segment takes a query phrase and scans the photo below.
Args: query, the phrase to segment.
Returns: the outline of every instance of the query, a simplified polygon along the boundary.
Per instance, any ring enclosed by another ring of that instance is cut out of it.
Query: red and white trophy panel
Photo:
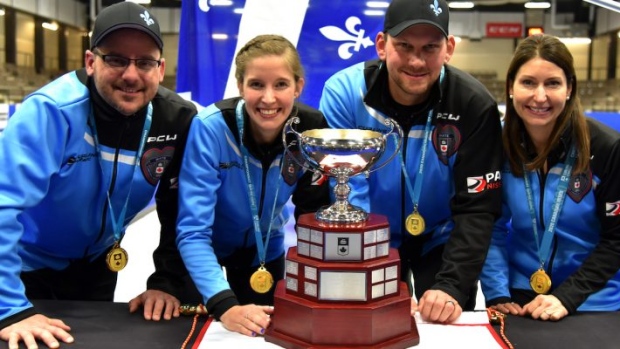
[[[410,313],[411,300],[406,284],[400,281],[400,261],[397,250],[389,247],[389,226],[384,216],[370,214],[368,220],[360,224],[328,224],[318,221],[312,213],[300,216],[297,229],[298,238],[297,246],[289,248],[286,259],[286,277],[277,284],[274,301],[275,312],[264,339],[286,348],[407,348],[419,344],[419,336],[415,322]]]

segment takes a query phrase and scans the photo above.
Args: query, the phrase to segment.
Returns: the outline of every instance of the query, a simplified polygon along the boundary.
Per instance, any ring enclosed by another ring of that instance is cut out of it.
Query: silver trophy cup
[[[386,165],[399,151],[402,143],[403,133],[399,125],[391,119],[386,119],[385,124],[391,128],[387,133],[357,129],[314,129],[300,133],[294,130],[291,125],[299,123],[299,117],[293,117],[285,123],[282,136],[286,153],[290,151],[285,136],[290,133],[294,135],[298,141],[300,152],[306,163],[300,165],[312,171],[336,178],[337,183],[334,189],[335,201],[332,205],[319,209],[316,214],[317,220],[329,223],[360,223],[368,220],[368,213],[361,208],[350,204],[347,200],[351,190],[348,183],[350,177],[363,173],[367,176],[372,172]],[[387,160],[373,167],[384,153],[388,136],[392,134],[396,136],[397,147]]]

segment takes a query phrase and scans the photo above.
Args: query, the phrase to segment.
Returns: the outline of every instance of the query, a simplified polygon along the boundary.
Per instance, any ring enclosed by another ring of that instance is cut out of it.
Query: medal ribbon
[[[423,179],[423,175],[425,160],[431,128],[431,124],[433,112],[431,108],[428,113],[423,138],[423,142],[421,152],[421,156],[417,174],[415,180],[414,186],[412,189],[410,178],[406,169],[402,148],[399,151],[399,157],[403,174],[407,188],[408,193],[412,199],[414,209],[414,213],[418,211],[418,205]],[[440,85],[443,80],[445,75],[445,68],[442,67],[439,80],[440,80]]]
[[[248,194],[253,220],[256,244],[261,266],[264,265],[266,258],[266,253],[271,233],[271,229],[275,214],[275,210],[281,181],[282,164],[284,163],[284,157],[280,161],[280,168],[276,185],[275,195],[268,227],[264,243],[263,240],[260,224],[260,218],[258,214],[258,209],[257,200],[255,194],[255,189],[251,179],[249,167],[249,153],[243,142],[244,124],[243,111],[244,101],[240,100],[237,105],[236,110],[236,122],[238,127],[240,147],[243,157],[244,170],[248,184]]]
[[[114,233],[114,237],[116,242],[120,241],[121,237],[121,233],[128,205],[130,195],[133,183],[133,173],[135,172],[135,168],[139,168],[140,164],[139,160],[142,155],[148,134],[149,133],[152,121],[152,114],[153,110],[152,103],[149,103],[147,107],[147,112],[139,147],[134,160],[134,171],[131,172],[131,180],[127,196],[123,207],[118,217],[115,216],[113,207],[111,203],[109,187],[106,190],[108,206],[110,212],[112,225]],[[91,126],[96,151],[99,157],[99,162],[102,174],[105,178],[103,167],[103,157],[98,138],[94,116],[91,106],[91,112],[89,115],[89,122]]]
[[[527,171],[525,169],[525,165],[523,165],[524,173],[524,181],[533,230],[538,250],[538,254],[541,266],[544,270],[544,257],[548,256],[550,251],[552,240],[555,232],[555,228],[559,219],[559,215],[563,205],[573,165],[576,158],[576,147],[572,143],[569,155],[561,174],[560,181],[556,189],[554,203],[552,207],[552,212],[550,220],[544,233],[540,243],[537,227],[537,221],[534,203],[532,186],[529,180]],[[541,187],[541,193],[545,189]]]

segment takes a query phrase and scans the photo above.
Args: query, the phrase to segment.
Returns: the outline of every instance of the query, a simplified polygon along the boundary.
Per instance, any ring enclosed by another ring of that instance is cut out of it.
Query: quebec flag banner
[[[305,72],[305,88],[299,100],[317,109],[324,83],[330,76],[342,69],[365,60],[377,58],[375,37],[383,28],[383,17],[389,1],[309,0],[197,0],[182,1],[177,78],[177,92],[202,106],[206,106],[222,99],[239,95],[234,77],[234,55],[248,41],[259,34],[279,34],[291,41],[298,49]],[[375,4],[374,8],[368,7],[370,3]]]

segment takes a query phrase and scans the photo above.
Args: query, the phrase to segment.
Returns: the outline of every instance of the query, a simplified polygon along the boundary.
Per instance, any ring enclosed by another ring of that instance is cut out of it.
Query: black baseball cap
[[[126,1],[114,4],[103,9],[97,16],[94,25],[91,37],[91,49],[99,45],[104,38],[109,34],[119,29],[134,29],[139,30],[151,36],[161,51],[163,47],[163,42],[161,35],[159,24],[156,18],[150,14],[146,8],[136,3]]]
[[[449,8],[446,0],[392,0],[386,12],[384,24],[384,32],[387,32],[390,36],[395,37],[399,35],[402,31],[413,25],[420,24],[429,24],[434,26],[440,30],[446,37],[448,36],[449,16]]]

